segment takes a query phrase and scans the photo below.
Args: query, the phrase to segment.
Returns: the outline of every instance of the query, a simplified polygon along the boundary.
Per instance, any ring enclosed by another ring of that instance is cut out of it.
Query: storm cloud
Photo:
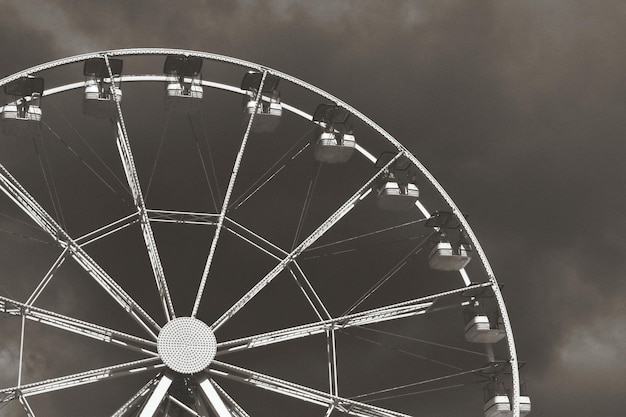
[[[620,1],[553,0],[520,2],[447,0],[441,1],[213,1],[111,1],[98,3],[66,0],[1,1],[0,6],[0,78],[40,63],[70,55],[100,50],[155,46],[207,51],[246,59],[294,75],[328,91],[362,111],[401,141],[437,178],[468,217],[503,286],[520,359],[528,363],[524,369],[536,417],[559,415],[613,417],[623,414],[625,390],[626,314],[623,301],[626,296],[626,194],[624,188],[626,149],[626,54],[624,50],[626,5]],[[15,356],[15,351],[0,351],[0,364]]]

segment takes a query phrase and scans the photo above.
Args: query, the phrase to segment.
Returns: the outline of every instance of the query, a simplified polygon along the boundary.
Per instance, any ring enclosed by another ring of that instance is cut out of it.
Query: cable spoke
[[[205,130],[205,137],[208,148],[209,153],[210,165],[212,167],[213,177],[215,179],[216,185],[216,192],[214,192],[209,176],[206,164],[200,146],[200,142],[199,142],[195,124],[191,114],[187,114],[192,131],[196,148],[202,167],[203,171],[209,190],[214,207],[216,212],[218,211],[218,206],[221,202],[217,202],[222,199],[219,193],[219,188],[217,188],[218,183],[211,151],[208,140]],[[217,195],[217,200],[216,197],[216,193]]]
[[[392,230],[415,224],[420,223],[425,221],[427,219],[419,219],[392,226],[371,232],[369,232],[356,236],[316,246],[310,248],[305,252],[309,252],[337,245],[344,243],[371,236],[383,233]]]
[[[137,213],[132,213],[132,214],[111,223],[86,234],[74,240],[80,245],[84,246],[94,242],[109,235],[127,227],[139,221]]]
[[[333,405],[341,412],[359,417],[410,417],[405,414],[344,398],[277,378],[243,368],[223,363],[218,361],[214,361],[211,368],[206,371],[211,374],[220,376],[297,399],[322,406],[328,407]]]
[[[118,118],[116,122],[116,126],[117,146],[129,186],[133,195],[134,203],[139,215],[141,228],[151,264],[160,298],[167,321],[175,318],[175,314],[156,243],[148,217],[134,159],[132,154],[127,130],[125,125],[124,118],[118,95],[115,94],[113,82],[114,77],[110,65],[108,56],[105,53],[104,58],[108,69],[111,82],[111,95],[114,99],[117,109]]]
[[[462,370],[463,368],[450,363],[445,362],[430,358],[426,356],[417,354],[413,352],[403,349],[381,342],[361,336],[355,335],[349,332],[342,332],[345,334],[362,341],[385,348],[389,350],[403,354],[421,359],[425,361],[433,363],[449,368],[457,370]]]
[[[43,126],[58,140],[62,143],[67,150],[75,157],[94,175],[111,191],[120,198],[124,202],[128,202],[123,196],[119,194],[115,188],[107,181],[90,165],[56,132],[47,124],[44,122],[42,122]]]
[[[302,153],[306,149],[310,146],[310,142],[307,142],[294,153],[293,152],[295,148],[305,140],[307,136],[315,127],[311,127],[293,146],[286,152],[267,170],[244,192],[237,198],[234,201],[229,208],[229,210],[233,211],[237,209],[256,193],[284,169]],[[279,164],[288,158],[290,159],[279,166]]]
[[[40,308],[13,300],[0,296],[0,312],[12,316],[21,316],[32,321],[57,328],[83,336],[109,343],[146,354],[157,356],[155,351],[156,347],[156,343],[142,338],[125,333],[56,313]]]
[[[212,326],[213,331],[217,329],[238,312],[242,308],[259,292],[267,285],[305,250],[309,247],[324,234],[351,210],[356,204],[360,200],[371,191],[371,184],[393,163],[403,154],[398,153],[340,207],[310,235],[304,240],[250,290],[219,318],[215,322]]]
[[[322,163],[318,161],[314,163],[315,167],[312,173],[312,177],[307,188],[307,192],[300,215],[299,220],[294,237],[291,249],[295,248],[303,228],[306,218],[308,214],[309,210],[317,184],[322,167]]]
[[[479,352],[448,345],[425,340],[403,335],[372,328],[364,328],[364,329],[372,332],[379,333],[391,336],[405,339],[420,343],[427,344],[435,346],[453,350],[470,354],[477,355],[482,357],[486,357],[490,356],[483,352]]]
[[[143,197],[144,201],[147,201],[156,169],[159,159],[164,142],[165,138],[172,112],[171,108],[168,112],[166,121],[156,154],[154,163],[152,168],[150,177]]]
[[[68,249],[66,248],[54,263],[40,282],[36,288],[26,302],[29,305],[33,305],[37,299],[43,291],[53,277],[56,272],[61,266],[67,257]]]
[[[51,170],[43,142],[41,146],[41,152],[36,140],[41,137],[33,137],[33,142],[43,176],[52,206],[57,219],[63,226],[66,230],[67,227],[61,208],[60,202]],[[47,172],[46,166],[48,168],[49,174]],[[42,159],[42,153],[44,157]]]
[[[74,125],[60,109],[54,103],[54,101],[48,101],[51,105],[67,123],[80,140],[89,150],[96,158],[105,168],[116,181],[125,191],[129,195],[131,195],[131,192],[118,176],[115,173],[112,169],[102,158],[89,143],[80,133]],[[60,140],[65,144],[57,134],[53,132],[51,128],[43,122],[46,128],[47,128]],[[89,168],[96,176],[100,177],[100,175],[96,174],[95,169]],[[120,199],[125,202],[127,200],[120,194]],[[80,156],[79,159],[84,160]],[[86,161],[82,163],[86,165]],[[68,145],[65,146],[70,149]],[[74,150],[70,152],[75,153]],[[115,194],[119,194],[116,191]]]
[[[419,244],[413,248],[398,262],[377,282],[362,296],[349,308],[344,313],[344,315],[349,314],[352,312],[391,278],[409,262],[411,258],[419,253],[430,238],[434,232],[425,237]]]
[[[216,224],[219,215],[208,213],[190,212],[182,211],[160,210],[149,209],[147,210],[149,218],[151,222],[159,222],[183,224],[187,224],[208,225],[212,226]]]
[[[4,193],[40,227],[51,236],[62,249],[67,249],[72,257],[87,273],[93,279],[139,324],[152,336],[156,339],[155,330],[160,330],[160,326],[101,268],[37,202],[8,171],[4,166],[0,163],[0,190]]]
[[[0,389],[0,395],[5,394],[15,397],[19,392],[26,397],[74,387],[122,376],[157,369],[165,366],[159,362],[159,358],[149,358],[125,363],[65,376],[23,385],[23,386]]]
[[[264,71],[255,100],[255,112],[251,114],[243,137],[241,145],[235,160],[227,189],[224,198],[221,211],[217,223],[215,232],[199,286],[192,311],[191,317],[195,317],[197,314],[206,283],[209,274],[216,248],[229,204],[239,169],[243,156],[251,129],[256,115],[259,109],[263,88],[268,71]]]

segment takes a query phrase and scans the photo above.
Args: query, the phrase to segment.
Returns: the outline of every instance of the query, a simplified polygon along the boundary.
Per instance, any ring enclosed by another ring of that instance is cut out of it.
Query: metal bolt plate
[[[209,326],[197,319],[189,317],[179,317],[167,323],[161,330],[158,337],[157,350],[162,360],[167,367],[176,372],[183,374],[191,374],[199,372],[206,368],[214,358],[217,350],[217,344],[215,336]]]

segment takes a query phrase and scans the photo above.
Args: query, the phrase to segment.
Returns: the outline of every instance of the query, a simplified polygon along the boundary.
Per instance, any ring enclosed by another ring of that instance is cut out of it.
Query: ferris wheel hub
[[[195,318],[189,317],[179,317],[168,322],[161,330],[158,337],[157,346],[157,350],[162,360],[167,367],[176,372],[184,374],[191,374],[199,372],[205,369],[211,362],[214,358],[217,350],[217,344],[215,336],[210,327],[203,322]]]

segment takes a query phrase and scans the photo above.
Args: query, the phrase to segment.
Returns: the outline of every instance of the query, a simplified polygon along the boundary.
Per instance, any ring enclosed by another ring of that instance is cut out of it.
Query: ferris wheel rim
[[[256,63],[227,56],[191,50],[162,48],[130,48],[109,50],[77,55],[35,66],[0,80],[0,87],[16,79],[53,68],[73,63],[81,62],[91,58],[150,55],[170,55],[193,56],[209,60],[232,64],[251,69],[266,72],[304,88],[346,109],[353,115],[371,127],[396,148],[398,152],[410,160],[443,198],[462,225],[478,254],[486,273],[501,312],[509,350],[511,369],[514,382],[513,403],[515,415],[519,414],[519,379],[517,357],[511,325],[501,292],[490,264],[482,247],[467,220],[449,195],[441,185],[419,160],[403,145],[385,130],[368,117],[344,101],[315,86],[288,74]],[[299,110],[302,117],[311,116],[296,107],[291,108],[285,107],[295,113],[294,109]],[[84,83],[65,84],[74,88],[80,88]],[[207,81],[204,85],[219,88],[215,85],[209,85]],[[48,92],[49,95],[57,92]],[[156,81],[165,81],[160,79]]]

